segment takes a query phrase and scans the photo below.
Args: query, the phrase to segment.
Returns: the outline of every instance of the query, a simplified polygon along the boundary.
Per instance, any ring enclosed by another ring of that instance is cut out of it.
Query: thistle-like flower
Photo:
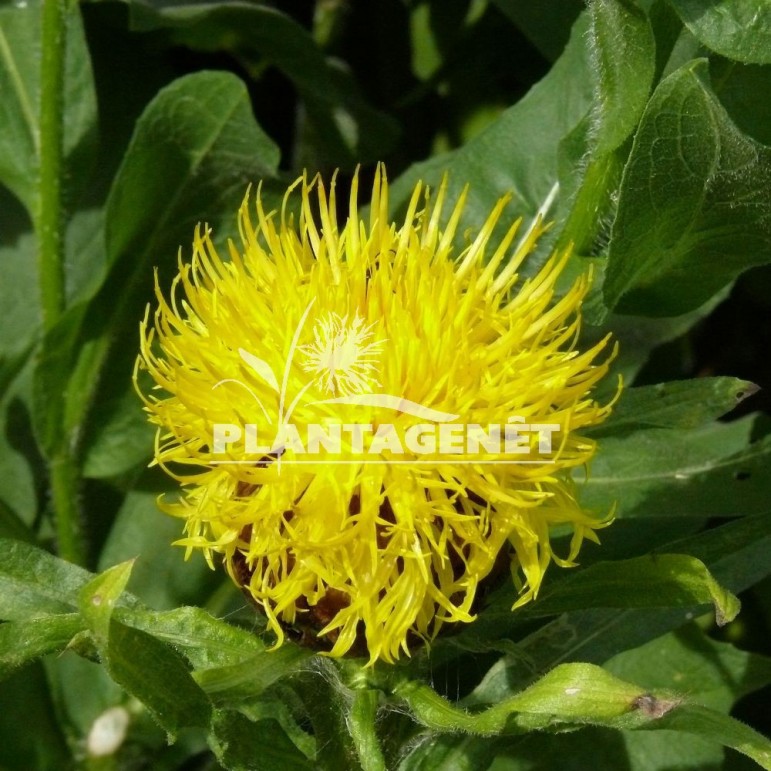
[[[151,421],[158,426],[155,461],[184,485],[180,500],[161,507],[184,520],[186,554],[200,549],[211,566],[221,558],[232,578],[263,611],[280,645],[291,628],[336,656],[366,648],[371,660],[393,661],[416,639],[432,640],[444,624],[473,621],[479,586],[507,561],[520,595],[515,607],[535,598],[549,563],[572,566],[584,538],[596,539],[595,530],[608,522],[580,509],[569,473],[592,458],[596,445],[581,430],[604,420],[611,408],[592,399],[591,390],[608,369],[607,339],[582,353],[576,349],[581,303],[589,287],[589,275],[580,276],[565,294],[555,298],[555,286],[570,252],[555,253],[534,276],[520,282],[517,272],[545,229],[539,218],[515,243],[521,222],[513,223],[493,251],[489,243],[509,198],[500,199],[476,237],[457,252],[455,243],[466,190],[443,221],[447,185],[442,183],[433,202],[423,185],[416,185],[401,227],[388,218],[388,186],[382,166],[375,175],[368,225],[360,219],[354,177],[347,220],[338,226],[334,180],[328,194],[319,178],[291,185],[280,213],[265,213],[258,191],[254,209],[247,194],[239,212],[241,247],[230,244],[230,260],[219,257],[207,229],[196,230],[191,264],[180,263],[169,301],[156,285],[157,311],[143,322],[137,370],[148,370],[157,386],[142,397]],[[573,529],[569,552],[560,557],[551,550],[550,530],[559,524]],[[288,211],[299,193],[298,221]]]

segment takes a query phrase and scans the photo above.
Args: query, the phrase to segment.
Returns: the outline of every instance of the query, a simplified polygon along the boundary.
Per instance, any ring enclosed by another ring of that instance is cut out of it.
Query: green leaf
[[[179,492],[176,484],[158,483],[157,475],[147,472],[137,480],[136,487],[128,492],[124,498],[99,556],[98,569],[103,570],[119,562],[136,558],[130,584],[131,591],[151,607],[160,610],[177,607],[181,604],[190,604],[200,600],[215,583],[222,580],[222,576],[213,571],[198,554],[194,559],[186,560],[182,549],[171,544],[181,536],[181,521],[158,511],[157,501],[159,494],[173,490],[174,496]],[[152,448],[152,437],[147,445]]]
[[[135,279],[158,261],[174,260],[179,242],[190,243],[195,224],[220,218],[226,211],[234,221],[237,206],[250,183],[274,176],[279,159],[278,148],[253,120],[245,83],[226,72],[201,72],[181,78],[162,90],[146,109],[136,126],[132,140],[111,190],[107,204],[106,245],[109,265],[130,260]]]
[[[620,652],[643,644],[681,625],[694,616],[693,610],[634,609],[620,610],[597,609],[570,611],[520,639],[516,636],[522,619],[519,613],[500,612],[515,599],[513,592],[502,592],[503,596],[494,599],[491,607],[483,611],[475,624],[463,630],[456,638],[455,645],[468,643],[471,650],[489,649],[506,650],[509,654],[493,665],[466,702],[471,705],[497,702],[511,694],[512,690],[527,684],[536,676],[561,663],[579,660],[601,664]],[[740,519],[667,545],[666,550],[690,554],[706,564],[715,579],[734,593],[741,592],[759,581],[771,572],[768,554],[771,547],[771,518],[766,516]],[[501,639],[506,636],[517,638],[516,645]]]
[[[542,3],[523,3],[518,0],[494,0],[495,4],[527,37],[549,61],[554,61],[560,56],[570,36],[572,27],[585,5],[579,0],[564,0],[557,5],[550,5]]]
[[[77,594],[89,580],[90,574],[86,571],[25,543],[0,538],[0,619],[22,621],[47,614],[70,613],[77,608]]]
[[[436,731],[453,732],[459,731],[485,736],[569,725],[601,725],[621,729],[677,730],[697,735],[736,749],[754,759],[767,769],[771,763],[771,742],[737,721],[716,711],[688,702],[685,697],[666,691],[649,691],[616,678],[601,668],[585,664],[566,664],[557,667],[524,691],[480,713],[467,713],[453,706],[428,687],[410,682],[397,687],[396,694],[405,701],[419,722]]]
[[[436,731],[460,731],[481,735],[495,735],[503,732],[515,733],[564,724],[597,724],[618,727],[630,727],[640,725],[653,717],[640,710],[640,700],[646,692],[638,686],[621,681],[597,666],[585,664],[565,664],[557,667],[524,691],[480,713],[467,713],[455,707],[427,686],[411,682],[404,683],[395,689],[395,694],[404,700],[419,722]],[[661,695],[662,706],[672,710],[677,704],[676,700]]]
[[[654,428],[601,438],[601,450],[593,460],[585,482],[579,486],[579,498],[583,506],[599,512],[607,512],[615,503],[617,517],[678,515],[699,517],[744,515],[767,511],[771,481],[765,472],[771,455],[771,437],[751,441],[754,419],[749,416],[730,423],[715,423],[689,430]]]
[[[15,513],[0,499],[0,538],[14,539],[32,544],[36,542],[35,535]]]
[[[771,741],[740,721],[696,704],[689,704],[662,717],[655,729],[671,730],[689,733],[729,747],[753,759],[764,769],[771,769]]]
[[[199,686],[218,704],[226,703],[231,704],[257,696],[271,685],[287,675],[297,671],[301,664],[312,657],[311,650],[289,643],[273,651],[262,651],[237,664],[194,671],[194,677]]]
[[[72,757],[57,717],[43,667],[38,663],[16,673],[3,683],[0,689],[0,767],[7,771],[45,771],[68,768],[72,763]]]
[[[458,196],[466,182],[470,187],[463,223],[465,227],[480,228],[499,198],[508,193],[514,193],[511,218],[521,215],[534,217],[558,180],[558,145],[561,139],[571,132],[590,110],[593,97],[593,81],[586,38],[586,17],[575,25],[568,47],[547,76],[516,104],[504,112],[500,118],[458,150],[414,165],[393,184],[391,191],[391,210],[398,211],[405,208],[415,184],[419,179],[433,186],[437,185],[446,170],[450,174],[448,194],[450,200]]]
[[[758,387],[751,383],[730,377],[719,377],[667,382],[655,385],[628,388],[624,390],[609,419],[603,424],[591,430],[591,437],[622,435],[644,428],[692,429],[728,413],[746,398],[757,392]]]
[[[729,644],[712,640],[695,624],[691,624],[678,631],[667,634],[633,650],[623,652],[606,663],[605,668],[619,678],[636,683],[647,689],[676,689],[689,694],[691,699],[702,705],[727,713],[738,699],[771,683],[771,659],[741,650]]]
[[[642,557],[612,562],[601,562],[567,575],[544,589],[537,600],[518,610],[520,619],[555,615],[571,610],[593,608],[666,608],[677,607],[692,608],[700,605],[713,604],[718,625],[722,625],[734,619],[741,607],[738,599],[718,584],[701,561],[685,554],[650,554]],[[494,622],[494,614],[487,613],[486,623]]]
[[[702,0],[670,0],[683,22],[694,35],[709,48],[730,58],[749,63],[771,63],[771,7],[765,3],[760,3],[755,0],[721,0],[717,2],[705,4]]]
[[[153,717],[172,740],[183,727],[207,726],[211,715],[211,704],[192,678],[184,659],[169,647],[151,635],[125,625],[113,619],[114,608],[128,581],[132,565],[130,561],[114,567],[90,581],[80,592],[81,613],[87,621],[97,644],[101,658],[112,679],[129,693],[144,703]]]
[[[0,9],[0,93],[4,94],[0,102],[0,179],[23,203],[32,217],[36,215],[39,139],[40,61],[40,0],[28,0],[24,3],[4,4]],[[66,117],[64,127],[64,152],[67,163],[66,183],[72,187],[82,183],[91,166],[86,162],[93,151],[96,121],[96,99],[88,51],[77,4],[68,4],[66,61],[63,99]]]
[[[268,768],[275,771],[317,768],[296,747],[276,720],[268,719],[252,722],[238,712],[223,710],[214,710],[210,739],[210,745],[218,760],[229,771],[255,771],[261,768]]]
[[[297,154],[294,167],[323,168],[346,167],[378,160],[390,150],[398,133],[398,126],[390,116],[370,106],[360,93],[349,71],[339,62],[326,57],[311,34],[290,16],[266,5],[225,2],[202,5],[192,3],[153,9],[149,3],[131,2],[132,27],[143,30],[169,29],[174,43],[205,51],[231,51],[249,71],[262,68],[266,62],[280,70],[292,83],[302,100],[304,109],[300,115]]]
[[[697,307],[744,270],[771,261],[771,203],[765,193],[771,183],[771,150],[740,134],[707,85],[705,61],[697,61],[678,70],[658,86],[643,116],[622,181],[617,215],[612,229],[604,289],[606,306],[628,313],[657,316],[679,314]]]
[[[630,0],[593,0],[590,6],[592,45],[595,66],[599,74],[596,115],[594,130],[595,151],[598,156],[613,151],[623,143],[635,128],[645,106],[653,82],[656,54],[656,46],[651,27],[646,15]]]
[[[4,623],[0,624],[0,680],[4,680],[16,669],[44,655],[62,650],[66,647],[75,635],[84,629],[84,623],[77,613],[57,616],[48,616]]]
[[[192,607],[182,607],[167,611],[153,611],[142,608],[118,608],[115,617],[126,625],[146,632],[180,650],[193,666],[200,670],[207,670],[241,663],[254,657],[257,653],[265,650],[265,644],[254,634],[216,619],[200,608]]]
[[[34,236],[28,232],[19,236],[14,243],[0,248],[0,263],[6,276],[12,276],[13,280],[0,281],[0,310],[3,320],[3,333],[0,337],[0,357],[9,360],[22,354],[29,348],[35,339],[41,324],[41,317],[38,293],[38,276]],[[3,223],[0,214],[0,228]],[[2,141],[2,133],[0,133],[0,144]]]
[[[113,567],[89,581],[81,590],[79,594],[79,601],[81,613],[88,624],[100,647],[104,647],[109,643],[110,625],[114,608],[118,599],[124,591],[129,579],[133,566],[133,561],[128,561]]]
[[[739,130],[766,146],[771,145],[771,101],[756,98],[759,93],[767,93],[771,88],[771,66],[742,65],[734,61],[716,58],[710,61],[710,72],[712,81],[715,85],[716,94]]]
[[[142,464],[147,465],[152,457],[154,431],[140,405],[135,392],[127,387],[123,392],[108,396],[95,402],[89,417],[90,423],[93,428],[84,462],[83,473],[86,478],[102,479],[116,476],[131,470]]]
[[[237,208],[249,184],[263,178],[273,178],[278,161],[278,149],[254,121],[245,84],[230,73],[201,72],[176,80],[157,95],[140,118],[109,195],[105,225],[107,280],[89,306],[74,307],[46,337],[36,375],[34,418],[42,445],[50,453],[76,437],[87,449],[93,442],[108,443],[113,438],[103,436],[124,419],[120,414],[106,424],[95,419],[82,430],[82,423],[101,383],[99,403],[120,404],[137,415],[139,408],[123,396],[131,390],[134,346],[113,347],[120,333],[132,335],[152,292],[153,266],[159,267],[162,281],[174,270],[180,244],[191,243],[195,225],[205,221],[215,227],[224,220],[234,222]],[[69,381],[63,415],[58,414],[60,385],[63,379]],[[98,469],[103,475],[109,462],[115,474],[125,469],[115,455]],[[106,366],[112,375],[100,382],[99,375]]]

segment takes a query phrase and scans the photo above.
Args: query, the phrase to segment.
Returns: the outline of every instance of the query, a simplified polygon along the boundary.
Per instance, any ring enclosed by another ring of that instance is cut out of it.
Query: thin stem
[[[65,309],[64,240],[64,218],[62,198],[64,111],[64,84],[67,10],[66,0],[43,0],[42,6],[40,111],[39,116],[39,156],[38,203],[35,220],[38,248],[38,273],[44,331],[53,329]],[[63,558],[78,564],[84,564],[85,552],[82,537],[78,497],[79,473],[73,445],[68,436],[61,435],[58,448],[49,460],[49,473],[59,552]],[[64,399],[65,389],[58,398]],[[62,425],[60,429],[63,435],[66,430]]]
[[[62,186],[63,130],[63,108],[66,7],[64,0],[42,0],[42,41],[40,111],[39,194],[36,224],[38,247],[39,280],[44,328],[49,329],[54,325],[64,310],[65,298],[63,240]]]
[[[58,551],[62,558],[79,565],[85,565],[85,550],[83,542],[78,492],[80,478],[73,454],[66,451],[62,451],[50,461],[49,468],[52,501],[55,517]]]

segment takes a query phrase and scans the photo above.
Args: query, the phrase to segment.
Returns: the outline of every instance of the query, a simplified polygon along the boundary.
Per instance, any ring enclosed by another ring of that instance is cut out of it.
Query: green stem
[[[358,690],[353,692],[353,699],[348,716],[348,728],[359,758],[363,771],[385,771],[386,767],[376,729],[376,724],[379,696],[377,691],[371,690]]]
[[[69,451],[63,450],[50,461],[49,468],[52,502],[55,516],[58,550],[60,557],[78,565],[85,565],[85,552],[82,535],[80,511],[78,498],[79,474],[74,458]]]
[[[62,197],[64,113],[64,94],[67,11],[66,0],[43,0],[42,6],[39,169],[38,188],[39,193],[35,224],[38,244],[38,272],[44,332],[51,330],[59,320],[65,308],[64,237],[64,217]],[[82,540],[78,498],[79,474],[72,444],[65,435],[60,443],[60,449],[50,458],[49,473],[59,552],[64,559],[80,564],[84,563],[85,551]],[[63,388],[59,398],[65,399]]]
[[[61,193],[63,142],[63,106],[65,41],[66,29],[66,8],[64,0],[43,0],[42,15],[40,114],[39,191],[36,227],[37,231],[39,280],[44,328],[48,331],[57,321],[65,307],[63,236],[63,219]]]

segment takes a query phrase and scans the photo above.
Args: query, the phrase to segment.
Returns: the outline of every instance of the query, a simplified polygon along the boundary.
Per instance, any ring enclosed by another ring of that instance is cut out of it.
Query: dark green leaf
[[[50,613],[69,613],[76,609],[78,593],[91,577],[89,573],[26,543],[4,539],[0,539],[0,619],[21,621]]]
[[[0,538],[7,538],[26,542],[32,544],[36,541],[34,534],[16,514],[0,499]]]
[[[593,437],[624,434],[643,428],[692,429],[728,413],[744,399],[757,392],[758,387],[751,383],[730,377],[700,378],[625,389],[608,420],[590,432]]]
[[[511,19],[548,60],[553,61],[559,57],[568,41],[573,26],[584,6],[580,0],[564,0],[559,3],[524,3],[519,0],[494,0],[495,4],[505,15]]]
[[[330,168],[380,160],[390,148],[398,132],[398,127],[388,115],[369,106],[359,92],[350,72],[340,63],[326,57],[310,33],[288,15],[268,5],[227,2],[205,5],[190,3],[154,10],[148,3],[131,2],[133,27],[144,30],[164,28],[170,29],[174,42],[205,51],[231,50],[244,64],[247,69],[263,66],[265,61],[279,69],[293,84],[304,103],[306,125],[301,124],[302,134],[295,163],[297,167]]]
[[[72,757],[56,715],[44,669],[39,663],[17,672],[0,686],[0,766],[6,771],[47,771],[71,767]]]
[[[727,714],[737,699],[771,683],[771,659],[744,651],[726,643],[716,642],[705,635],[697,625],[691,624],[678,631],[665,635],[643,646],[620,654],[606,663],[605,668],[618,677],[635,683],[647,689],[671,689],[688,693],[692,700]]]
[[[715,92],[738,129],[755,140],[766,145],[771,145],[771,100],[758,99],[758,94],[771,92],[771,66],[743,65],[736,62],[723,59],[717,59],[710,62],[710,72],[712,81],[715,85]]]
[[[132,565],[125,562],[94,578],[80,592],[81,613],[87,621],[97,643],[102,661],[113,680],[128,692],[143,702],[160,726],[173,738],[184,727],[207,725],[211,714],[211,706],[205,695],[193,680],[184,659],[169,647],[151,635],[125,625],[113,619],[113,610],[128,581]]]
[[[765,472],[771,453],[771,441],[768,437],[752,442],[753,417],[749,417],[730,423],[715,423],[689,430],[671,429],[644,429],[627,434],[601,438],[601,449],[593,461],[585,483],[578,489],[582,505],[599,512],[608,511],[615,503],[617,516],[693,516],[697,517],[745,515],[767,511],[771,481]]]
[[[561,139],[571,132],[590,110],[593,96],[593,85],[586,34],[586,18],[575,25],[570,44],[548,75],[521,100],[481,133],[457,151],[415,165],[392,185],[392,207],[397,210],[405,207],[416,182],[420,179],[434,186],[446,170],[450,176],[448,193],[451,200],[457,196],[467,182],[470,186],[463,226],[480,228],[497,200],[506,193],[514,193],[511,220],[517,215],[534,216],[552,191],[558,178],[558,145]]]
[[[39,304],[38,275],[35,251],[35,239],[31,233],[23,233],[14,243],[0,248],[0,262],[6,275],[14,279],[0,281],[0,310],[3,320],[3,332],[0,336],[0,357],[9,360],[20,355],[27,350],[35,339],[40,327],[41,317]]]
[[[658,86],[642,119],[622,181],[617,214],[611,236],[604,291],[605,300],[609,308],[617,308],[623,312],[654,316],[679,314],[699,306],[745,269],[771,261],[771,203],[765,193],[771,183],[771,150],[740,134],[705,82],[706,64],[701,60],[681,68]]]
[[[263,651],[237,664],[194,671],[195,681],[212,699],[215,703],[233,703],[251,698],[258,695],[279,679],[298,670],[301,664],[312,656],[311,650],[288,643],[274,651]]]
[[[604,607],[629,608],[657,607],[662,608],[677,607],[692,608],[699,605],[713,604],[719,625],[732,620],[741,608],[737,598],[718,584],[701,561],[684,554],[654,554],[627,560],[596,563],[582,570],[570,574],[543,590],[538,599],[519,610],[520,616],[535,617],[554,615],[571,610]],[[487,614],[486,622],[493,620],[492,614]]]
[[[760,767],[767,770],[771,768],[771,742],[766,738],[748,726],[728,716],[696,704],[687,704],[662,717],[661,721],[655,725],[656,729],[685,732],[734,749],[756,761]]]
[[[645,14],[630,0],[595,0],[590,4],[592,49],[599,78],[598,94],[594,132],[595,151],[598,156],[615,150],[634,130],[646,104],[653,81],[656,50],[652,29]]]
[[[236,711],[215,710],[212,721],[212,731],[210,737],[211,746],[219,762],[229,771],[257,771],[268,768],[275,771],[316,768],[294,745],[277,721],[268,719],[252,722]]]
[[[5,680],[12,671],[44,655],[64,649],[75,635],[84,629],[84,623],[77,613],[57,616],[47,616],[19,621],[8,622],[0,624],[0,680]]]
[[[749,63],[771,63],[771,7],[766,3],[755,0],[723,0],[713,3],[706,3],[701,0],[670,0],[685,24],[694,35],[709,48],[730,58]]]

